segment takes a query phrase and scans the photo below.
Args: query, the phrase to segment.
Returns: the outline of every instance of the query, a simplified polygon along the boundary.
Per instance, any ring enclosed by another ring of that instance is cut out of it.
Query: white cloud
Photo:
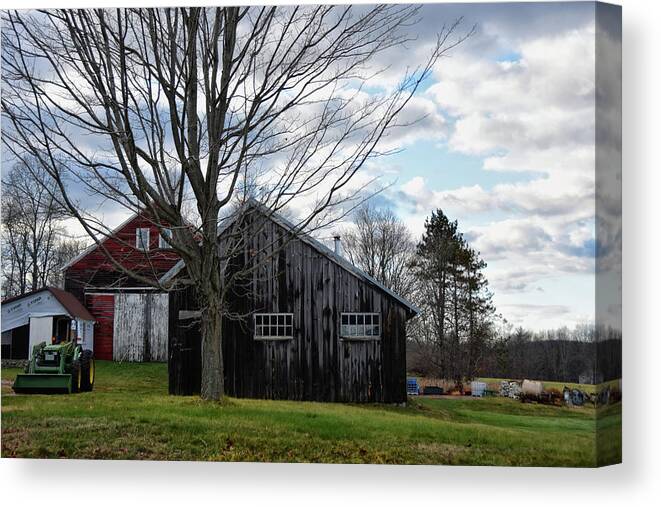
[[[431,140],[440,140],[445,139],[449,131],[447,121],[439,106],[430,98],[416,95],[412,97],[397,119],[395,127],[391,134],[379,146],[380,150],[391,148],[402,148],[424,139]]]
[[[567,305],[556,305],[518,304],[506,304],[500,307],[507,315],[508,321],[515,326],[520,326],[538,328],[551,328],[556,326],[558,321],[561,321],[570,327],[584,319],[580,317],[573,317],[571,307]]]
[[[383,53],[365,73],[372,74],[379,68],[384,70],[358,93],[366,101],[377,90],[391,91],[406,70],[414,68],[428,57],[435,33],[442,24],[465,14],[465,30],[476,20],[480,23],[477,34],[439,61],[430,79],[434,82],[427,90],[414,96],[399,118],[399,123],[408,126],[396,129],[377,147],[381,151],[410,147],[420,140],[433,141],[453,152],[481,158],[489,183],[481,180],[443,187],[418,173],[417,161],[406,167],[411,173],[399,174],[398,187],[386,193],[417,236],[431,210],[440,207],[453,219],[457,218],[466,235],[488,263],[487,275],[495,291],[497,308],[512,321],[538,328],[582,319],[586,316],[569,303],[548,294],[548,280],[576,274],[585,275],[594,270],[594,260],[589,254],[595,239],[594,206],[595,178],[595,34],[593,5],[565,4],[561,9],[545,4],[514,5],[502,4],[452,4],[424,7],[420,25],[416,27],[418,39],[406,47]],[[346,193],[355,190],[386,174],[381,183],[390,183],[396,175],[382,158],[369,161],[346,187]],[[294,214],[312,208],[316,196],[327,192],[334,178],[324,178],[312,193],[298,195],[291,208]],[[314,97],[304,114],[318,113],[327,90]],[[263,180],[273,177],[282,163],[283,157],[272,159]],[[109,224],[119,223],[121,213],[110,212],[104,217]],[[621,230],[612,227],[613,244],[619,241]],[[341,93],[356,93],[352,82]],[[319,150],[313,163],[327,152]],[[607,51],[618,49],[605,41]],[[611,202],[616,200],[617,192],[610,191]],[[608,215],[619,216],[617,209]],[[617,93],[609,89],[602,93]]]
[[[512,51],[516,56],[509,61],[498,61],[491,55],[484,57],[472,50],[458,53],[441,61],[435,71],[437,82],[428,89],[426,96],[432,98],[449,117],[451,127],[447,139],[447,149],[466,155],[482,158],[484,171],[522,174],[520,181],[487,185],[476,183],[451,189],[433,188],[425,178],[418,176],[405,180],[399,188],[398,198],[411,205],[416,219],[421,221],[432,209],[441,208],[453,219],[458,219],[472,245],[481,252],[488,264],[487,275],[496,294],[496,305],[509,319],[538,328],[561,321],[576,322],[595,317],[568,305],[548,304],[528,304],[529,300],[539,301],[544,286],[566,278],[587,280],[594,276],[595,219],[595,29],[592,21],[581,28],[548,34],[530,35],[518,40]],[[558,295],[546,295],[549,302]]]

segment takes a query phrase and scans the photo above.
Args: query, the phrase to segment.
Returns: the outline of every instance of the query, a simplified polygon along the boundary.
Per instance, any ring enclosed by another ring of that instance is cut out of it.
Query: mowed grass
[[[501,398],[413,399],[406,407],[239,399],[230,398],[221,403],[205,402],[196,397],[176,397],[167,395],[167,369],[165,364],[122,364],[98,361],[96,386],[94,392],[71,395],[14,395],[9,387],[18,369],[2,369],[2,457],[114,459],[195,460],[298,462],[565,466],[594,466],[597,461],[595,428],[597,423],[596,410],[589,408],[565,408],[528,404]],[[615,462],[622,450],[618,439],[621,416],[619,404],[608,408],[598,422],[604,431],[599,447],[607,450],[609,459]]]

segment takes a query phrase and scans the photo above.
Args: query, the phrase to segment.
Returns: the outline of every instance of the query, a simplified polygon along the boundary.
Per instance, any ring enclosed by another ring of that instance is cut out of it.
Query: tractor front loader
[[[84,391],[92,391],[95,377],[95,366],[92,351],[83,349],[72,341],[49,345],[44,342],[34,346],[29,364],[25,367],[25,374],[18,374],[12,388],[17,393],[74,393]]]

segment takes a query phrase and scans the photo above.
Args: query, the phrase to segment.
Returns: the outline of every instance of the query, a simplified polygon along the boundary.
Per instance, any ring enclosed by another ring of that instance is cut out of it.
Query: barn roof
[[[70,316],[82,320],[94,321],[95,319],[76,297],[72,294],[59,288],[47,286],[24,294],[8,298],[2,301],[3,305],[14,302],[33,295],[45,291],[49,291],[64,308]]]
[[[285,229],[294,234],[302,241],[310,246],[329,259],[367,283],[382,291],[403,305],[414,315],[420,313],[420,309],[412,303],[403,297],[397,294],[387,287],[366,273],[310,235],[304,232],[280,214],[270,209],[255,199],[251,199],[242,206],[241,210],[248,208],[254,208],[266,216]],[[181,260],[159,279],[161,284],[165,284],[174,278],[185,266],[184,261]],[[217,231],[219,236],[232,225],[237,218],[242,215],[241,211],[237,211],[230,219],[224,221]]]

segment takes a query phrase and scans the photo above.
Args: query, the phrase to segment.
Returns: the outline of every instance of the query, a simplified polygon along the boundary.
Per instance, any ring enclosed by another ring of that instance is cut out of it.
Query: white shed
[[[44,341],[48,343],[74,339],[85,349],[93,350],[94,318],[84,306],[70,293],[54,287],[46,287],[33,292],[7,299],[1,304],[2,355],[3,359],[28,359],[33,346]]]

